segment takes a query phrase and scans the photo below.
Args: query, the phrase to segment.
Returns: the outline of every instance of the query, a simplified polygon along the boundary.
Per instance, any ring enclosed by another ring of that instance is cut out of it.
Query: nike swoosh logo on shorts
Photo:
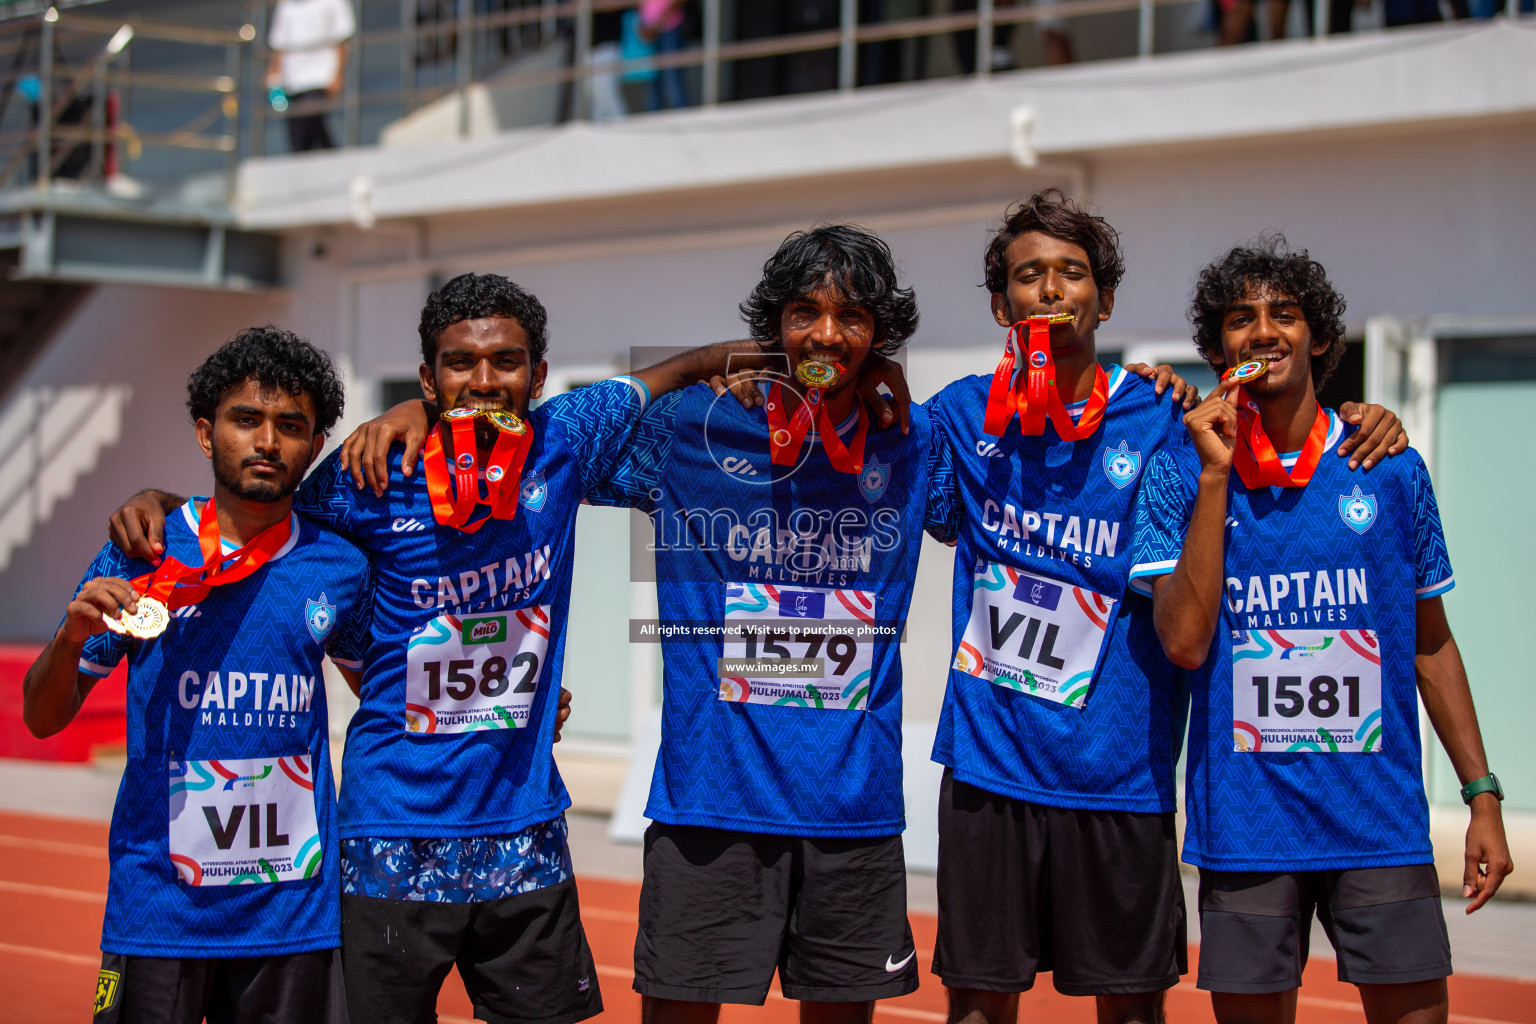
[[[915,949],[899,962],[893,962],[891,957],[888,956],[885,971],[888,973],[894,973],[899,971],[904,968],[915,955]]]

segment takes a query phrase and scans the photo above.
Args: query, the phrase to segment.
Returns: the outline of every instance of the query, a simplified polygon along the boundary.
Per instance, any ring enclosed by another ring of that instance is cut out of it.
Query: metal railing
[[[346,44],[350,55],[340,92],[293,103],[283,112],[269,107],[262,72],[273,53],[266,44],[271,0],[245,0],[246,22],[229,28],[206,28],[104,16],[100,8],[57,11],[0,23],[0,69],[10,56],[12,69],[0,72],[0,190],[27,184],[48,190],[67,166],[71,177],[93,185],[107,184],[120,149],[135,154],[147,148],[222,155],[227,199],[240,158],[265,154],[269,137],[287,118],[339,114],[342,146],[374,141],[383,125],[456,96],[458,135],[471,134],[470,91],[487,83],[501,90],[559,89],[558,111],[543,122],[587,119],[593,114],[593,83],[602,75],[694,68],[697,102],[710,107],[727,100],[725,68],[740,62],[824,52],[835,65],[834,87],[847,92],[858,87],[868,45],[971,36],[971,75],[989,75],[995,30],[1009,26],[1109,14],[1135,14],[1134,54],[1147,59],[1156,51],[1156,8],[1191,0],[1021,0],[1011,5],[972,0],[973,9],[861,22],[858,0],[841,0],[835,26],[763,38],[725,39],[723,0],[698,0],[700,37],[682,51],[652,54],[642,62],[594,62],[593,18],[633,8],[635,0],[498,0],[505,9],[489,10],[491,0],[434,0],[423,19],[423,0],[352,0],[361,28]],[[134,45],[149,41],[198,47],[217,70],[181,71],[133,64]],[[154,94],[204,98],[180,124],[151,131],[135,119],[134,99]],[[1352,0],[1311,0],[1314,33],[1327,33],[1330,5]],[[555,47],[554,67],[520,68],[519,58]],[[28,114],[18,117],[17,94],[29,79],[36,85]],[[1520,0],[1506,0],[1508,15],[1517,16]]]
[[[46,191],[62,176],[85,184],[106,185],[122,150],[136,157],[147,147],[222,154],[226,179],[231,182],[239,158],[242,78],[255,32],[250,24],[228,29],[191,27],[132,18],[125,20],[51,8],[35,19],[18,19],[0,23],[0,64],[10,57],[11,69],[0,73],[0,190],[29,184]],[[131,68],[133,42],[150,40],[222,51],[223,74],[181,73]],[[195,115],[178,126],[160,130],[141,130],[134,127],[132,100],[145,91],[207,98]]]

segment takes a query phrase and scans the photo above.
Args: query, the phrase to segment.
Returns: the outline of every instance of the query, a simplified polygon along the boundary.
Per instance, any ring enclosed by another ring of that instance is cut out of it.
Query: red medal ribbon
[[[799,459],[808,431],[814,422],[820,440],[834,469],[840,472],[856,474],[862,471],[863,457],[868,427],[868,415],[861,400],[857,406],[858,425],[852,443],[845,446],[836,430],[819,388],[810,388],[792,418],[785,415],[782,384],[774,383],[770,389],[766,410],[770,429],[770,450],[772,462],[777,465],[794,465]]]
[[[1319,406],[1307,440],[1292,470],[1285,470],[1273,445],[1264,430],[1256,405],[1241,385],[1233,390],[1239,417],[1239,431],[1233,453],[1233,463],[1244,486],[1250,489],[1269,486],[1304,487],[1311,479],[1324,451],[1329,430],[1329,415]]]
[[[500,430],[485,466],[486,495],[480,494],[478,451],[474,416],[448,419],[455,458],[452,470],[448,464],[442,438],[443,420],[429,434],[424,450],[426,483],[436,523],[473,534],[489,519],[512,520],[516,515],[518,490],[524,464],[533,439],[533,428],[525,419],[523,433]],[[472,522],[468,520],[481,503],[490,507],[488,514]]]
[[[1014,324],[1009,333],[1004,355],[994,373],[984,417],[984,431],[999,438],[1004,435],[1015,413],[1019,416],[1021,434],[1042,436],[1047,417],[1063,440],[1076,441],[1089,437],[1097,430],[1107,405],[1108,379],[1102,368],[1096,366],[1093,390],[1078,421],[1074,423],[1056,387],[1054,361],[1049,342],[1050,322],[1041,316]],[[1024,327],[1028,329],[1026,370],[1016,374],[1016,351],[1025,349]]]
[[[230,554],[224,556],[213,498],[209,498],[204,505],[199,520],[199,546],[204,562],[199,566],[188,566],[173,558],[165,558],[156,571],[131,581],[133,589],[144,596],[158,600],[172,610],[202,601],[214,587],[238,581],[252,575],[269,561],[290,540],[292,525],[291,514],[263,530],[249,542]]]

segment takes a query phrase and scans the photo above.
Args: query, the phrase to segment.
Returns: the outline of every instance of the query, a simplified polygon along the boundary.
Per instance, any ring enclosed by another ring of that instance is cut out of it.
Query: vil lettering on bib
[[[169,855],[181,883],[193,886],[276,883],[300,880],[317,875],[324,857],[317,822],[313,774],[309,754],[275,758],[170,761],[169,766]]]
[[[1074,708],[1083,708],[1103,648],[1116,600],[1068,583],[1029,573],[997,563],[979,562],[973,580],[972,607],[966,630],[951,667],[1001,686]]]
[[[875,591],[732,582],[725,583],[725,635],[719,667],[719,699],[724,701],[835,710],[868,710],[871,689],[877,601]]]
[[[413,634],[408,643],[406,731],[417,734],[466,732],[484,729],[519,729],[527,726],[549,640],[550,605],[542,605],[494,614],[437,616]]]
[[[1382,748],[1381,651],[1375,631],[1254,630],[1233,632],[1233,750],[1239,753],[1312,752],[1321,753],[1376,753]]]

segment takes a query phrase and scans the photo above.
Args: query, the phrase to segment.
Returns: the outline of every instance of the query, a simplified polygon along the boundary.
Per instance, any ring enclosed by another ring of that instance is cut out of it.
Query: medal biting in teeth
[[[1072,323],[1075,319],[1075,315],[1071,313],[1058,313],[1056,314],[1039,314],[1028,317],[1027,320],[1044,320],[1050,324],[1057,324]]]
[[[838,365],[817,360],[804,360],[796,366],[796,377],[801,383],[813,388],[826,389],[833,387],[841,378],[842,372]]]
[[[1241,385],[1260,378],[1267,373],[1269,363],[1263,360],[1254,359],[1230,368],[1223,376],[1223,380],[1234,380]]]

